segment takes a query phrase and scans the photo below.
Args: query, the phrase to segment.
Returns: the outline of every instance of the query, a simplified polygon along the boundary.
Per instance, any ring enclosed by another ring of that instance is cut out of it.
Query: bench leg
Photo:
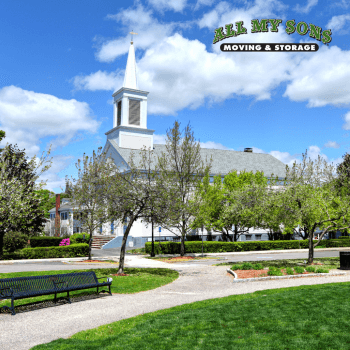
[[[69,291],[67,291],[67,298],[69,303],[71,303],[70,296],[69,295]]]
[[[55,293],[54,296],[54,303],[58,302],[57,301],[57,293]]]
[[[111,285],[109,285],[109,294],[112,295],[111,290]]]

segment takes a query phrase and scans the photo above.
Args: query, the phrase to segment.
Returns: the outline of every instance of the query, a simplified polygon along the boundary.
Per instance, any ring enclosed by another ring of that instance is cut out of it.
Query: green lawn
[[[0,278],[6,278],[28,276],[59,274],[87,271],[94,271],[97,277],[112,277],[113,281],[111,287],[111,292],[125,294],[136,293],[149,290],[154,289],[172,282],[179,277],[178,272],[173,270],[161,268],[125,268],[124,272],[130,276],[111,276],[111,274],[116,274],[119,268],[102,268],[100,269],[72,270],[49,271],[27,272],[5,273],[0,273]],[[31,298],[15,300],[15,306],[26,305],[43,301],[53,300],[54,295],[50,295]],[[96,293],[96,288],[70,292],[71,297],[76,297],[88,294]],[[5,305],[10,306],[11,302],[8,300],[0,301],[0,307]],[[57,297],[66,297],[66,293],[59,293]]]
[[[70,339],[60,339],[31,348],[36,350],[47,349],[97,350],[118,349],[269,349],[350,349],[350,327],[349,323],[350,301],[349,294],[350,282],[259,291],[251,294],[238,295],[192,303],[127,319],[75,334]]]

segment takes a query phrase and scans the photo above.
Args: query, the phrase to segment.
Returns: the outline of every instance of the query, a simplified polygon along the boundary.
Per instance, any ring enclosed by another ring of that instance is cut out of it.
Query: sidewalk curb
[[[258,251],[236,252],[208,253],[203,254],[203,256],[219,256],[230,255],[232,256],[239,255],[269,254],[290,253],[308,252],[308,249],[289,249],[287,250],[270,250]],[[88,257],[81,257],[79,258],[63,258],[41,259],[34,259],[12,260],[4,260],[0,261],[0,265],[21,264],[31,263],[52,262],[66,262],[83,261],[88,259]],[[349,250],[350,252],[350,247],[336,247],[332,248],[327,248],[315,249],[315,251],[338,251]],[[119,259],[119,256],[111,256],[109,257],[95,257],[95,259],[100,260],[106,260]],[[163,254],[158,257],[168,257],[181,256],[178,254]],[[193,256],[198,257],[202,256],[202,253],[189,253],[184,256]],[[127,257],[134,256],[143,259],[147,254],[143,255],[129,254],[125,256]]]
[[[256,278],[238,279],[237,274],[232,270],[227,268],[227,272],[234,276],[233,284],[234,283],[248,282],[259,281],[271,280],[288,279],[308,277],[318,277],[322,276],[326,277],[331,276],[337,276],[344,275],[348,274],[346,272],[332,273],[333,274],[327,273],[321,273],[305,274],[307,275],[302,274],[296,275],[278,276],[258,277]]]

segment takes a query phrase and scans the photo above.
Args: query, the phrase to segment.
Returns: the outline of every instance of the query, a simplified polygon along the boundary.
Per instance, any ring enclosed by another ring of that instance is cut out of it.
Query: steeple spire
[[[131,44],[129,50],[126,69],[125,74],[123,86],[125,88],[129,88],[133,89],[138,90],[137,78],[136,71],[136,67],[135,52],[133,42],[133,37],[131,37]],[[130,32],[131,36],[138,33]]]

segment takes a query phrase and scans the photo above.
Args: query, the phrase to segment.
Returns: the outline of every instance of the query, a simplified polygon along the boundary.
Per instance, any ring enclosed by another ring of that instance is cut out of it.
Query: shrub
[[[82,243],[87,243],[88,245],[90,238],[90,234],[84,233],[85,232],[81,233],[74,233],[74,234],[70,236],[70,240],[71,244]],[[85,239],[84,237],[85,234]]]
[[[30,244],[31,248],[42,247],[50,247],[59,246],[60,242],[62,241],[62,237],[34,237],[30,238]]]
[[[54,247],[46,247],[28,248],[22,249],[21,253],[24,259],[35,259],[54,258],[77,257],[84,257],[88,255],[89,247],[87,244],[82,243],[80,244],[74,244],[68,246]]]
[[[259,263],[255,263],[257,264],[253,264],[253,269],[256,270],[262,270],[263,268],[263,266]]]
[[[294,268],[295,272],[299,274],[305,273],[303,272],[305,271],[304,268],[302,266],[298,266]]]
[[[294,270],[292,268],[288,267],[287,266],[286,271],[287,275],[294,275]]]
[[[70,239],[69,238],[65,238],[67,239],[63,239],[60,243],[59,246],[66,246],[70,245]]]
[[[308,272],[315,272],[316,268],[313,266],[308,266],[304,269]]]
[[[308,240],[283,240],[279,241],[266,241],[230,242],[208,241],[203,241],[203,249],[205,253],[235,252],[248,251],[257,251],[285,249],[308,249]],[[163,243],[155,242],[155,254],[180,254],[180,242],[165,242]],[[350,240],[340,239],[342,240],[335,239],[333,240],[321,240],[318,246],[326,248],[331,247],[350,247]],[[202,249],[202,242],[192,241],[185,241],[185,253],[201,253]],[[151,242],[146,242],[145,247],[146,254],[150,254],[151,250]]]
[[[329,273],[329,270],[328,270],[324,268],[318,268],[316,271],[316,273]]]
[[[271,276],[282,276],[283,274],[281,270],[281,269],[273,267],[269,267],[268,275]]]
[[[238,264],[236,264],[232,266],[231,269],[232,270],[241,270],[242,268],[241,269],[242,266]]]
[[[242,264],[241,269],[244,270],[249,270],[253,269],[253,265],[250,263],[246,262]]]
[[[17,250],[23,249],[28,243],[28,236],[25,234],[18,232],[8,232],[4,234],[3,246],[5,250],[11,253],[15,252]]]

